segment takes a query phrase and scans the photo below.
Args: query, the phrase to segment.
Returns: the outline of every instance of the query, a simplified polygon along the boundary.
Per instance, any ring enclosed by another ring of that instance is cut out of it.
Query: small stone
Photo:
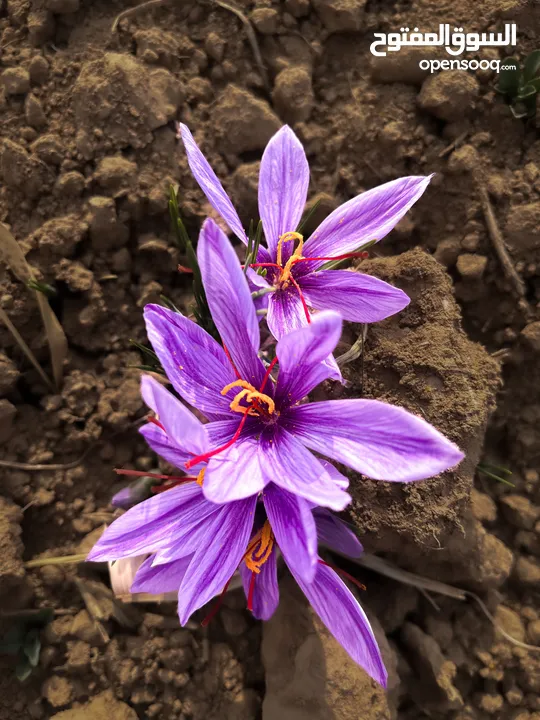
[[[525,328],[521,331],[521,335],[526,344],[533,350],[540,353],[540,321],[536,321],[525,326]]]
[[[314,98],[311,74],[308,69],[302,66],[289,66],[277,74],[272,95],[275,106],[279,114],[288,123],[304,122],[308,120],[314,107]]]
[[[474,171],[479,165],[480,161],[477,149],[471,145],[464,145],[453,152],[449,159],[448,166],[448,171],[452,174],[464,173]]]
[[[313,4],[316,11],[328,31],[332,33],[346,31],[351,32],[358,31],[362,28],[364,17],[364,11],[367,0],[314,0]]]
[[[52,12],[58,14],[69,14],[74,13],[78,11],[80,7],[80,0],[46,0],[46,8]]]
[[[127,242],[129,234],[127,227],[118,221],[115,203],[113,199],[103,196],[94,196],[88,201],[89,209],[88,220],[92,245],[95,250],[105,250],[117,247],[123,245]]]
[[[40,100],[34,94],[29,94],[26,99],[25,104],[25,113],[26,121],[32,128],[40,129],[47,125],[47,119]]]
[[[57,587],[62,585],[65,579],[64,573],[60,567],[53,565],[46,565],[41,568],[39,573],[42,581],[45,586],[50,587]]]
[[[10,437],[12,432],[14,419],[16,415],[17,411],[16,407],[6,399],[0,399],[0,443],[6,442]]]
[[[128,160],[122,156],[105,157],[99,164],[94,177],[97,183],[104,189],[115,194],[115,196],[126,193],[136,179],[137,173],[137,164]]]
[[[264,149],[269,139],[281,128],[281,122],[272,110],[267,102],[230,83],[224,90],[213,111],[214,128],[220,147],[223,151],[238,154],[250,151]]]
[[[227,634],[233,637],[238,637],[244,635],[247,630],[247,623],[243,613],[226,608],[223,608],[220,614],[224,629]]]
[[[30,89],[30,76],[28,71],[20,67],[14,67],[12,68],[8,68],[2,72],[1,76],[0,76],[5,89],[6,94],[13,95],[26,94]]]
[[[75,695],[73,686],[67,678],[58,675],[54,675],[47,679],[43,685],[41,691],[46,700],[55,708],[60,708],[69,705],[72,701]]]
[[[470,233],[465,236],[461,242],[462,248],[468,252],[474,253],[478,250],[480,243],[480,237],[479,233]]]
[[[418,98],[418,102],[421,108],[429,112],[438,118],[447,121],[457,120],[473,106],[474,101],[478,95],[479,87],[478,81],[470,74],[462,70],[452,70],[429,76],[424,82]]]
[[[45,639],[50,644],[55,645],[63,643],[69,636],[74,620],[73,616],[62,616],[54,619],[52,622],[48,624],[44,632]]]
[[[532,530],[540,514],[540,508],[532,504],[529,499],[524,496],[515,494],[510,494],[503,497],[500,501],[503,513],[508,522],[515,527],[525,530]]]
[[[527,632],[528,638],[530,643],[536,645],[540,645],[540,620],[535,620],[529,624],[527,628]]]
[[[30,62],[28,69],[31,82],[37,85],[42,85],[47,81],[49,74],[49,62],[41,55],[36,55]]]
[[[537,586],[540,584],[540,564],[536,561],[520,556],[516,563],[515,570],[515,574],[518,580],[524,585]]]
[[[56,28],[56,26],[53,13],[45,9],[40,8],[29,13],[27,23],[29,39],[30,44],[34,47],[40,47],[53,38]]]
[[[285,0],[285,8],[290,14],[296,18],[306,17],[310,11],[310,4],[309,0]]]
[[[76,637],[81,640],[88,643],[92,646],[102,646],[104,642],[103,638],[90,614],[86,610],[82,610],[72,619],[70,618],[69,634]]]
[[[227,41],[216,32],[211,32],[206,36],[204,47],[207,55],[217,62],[222,62]]]
[[[5,354],[0,352],[0,397],[7,395],[14,390],[20,376],[20,373],[13,361],[6,356]]]
[[[126,248],[122,248],[112,255],[112,267],[115,272],[126,272],[130,270],[132,262],[131,261],[131,256],[129,250]]]
[[[503,605],[499,605],[496,610],[495,615],[495,625],[500,627],[509,635],[520,642],[525,641],[525,628],[518,613]],[[504,640],[504,636],[496,630],[495,635],[498,641]]]
[[[276,33],[278,29],[279,14],[277,10],[270,8],[256,8],[250,15],[251,20],[258,32],[264,35],[271,35]]]
[[[477,706],[482,710],[487,713],[491,715],[498,713],[502,709],[504,705],[504,698],[498,694],[494,694],[484,693],[479,695],[477,699]]]
[[[437,261],[446,267],[449,268],[454,266],[460,253],[460,243],[458,239],[452,237],[441,240],[438,244],[434,255]]]
[[[483,275],[487,265],[487,257],[475,254],[461,254],[457,260],[457,270],[464,279],[469,280],[479,280]]]
[[[494,522],[497,518],[497,506],[490,496],[473,488],[471,494],[471,499],[472,511],[475,518],[481,522]]]
[[[83,194],[85,187],[85,179],[83,175],[76,171],[71,171],[60,175],[55,184],[55,191],[68,197],[74,198],[79,197]]]
[[[84,720],[116,720],[137,720],[138,716],[134,709],[125,703],[116,698],[111,690],[107,690],[92,698],[88,703],[81,706],[77,706],[72,709],[66,710],[52,716],[51,720]]]
[[[51,134],[41,136],[32,144],[31,149],[39,159],[47,164],[55,166],[59,166],[64,158],[64,146],[59,136]]]
[[[182,647],[180,648],[171,649],[160,653],[160,662],[168,669],[172,670],[176,673],[180,673],[186,671],[193,665],[194,659],[193,652],[190,647]]]
[[[66,656],[67,671],[77,673],[85,671],[90,666],[91,652],[91,647],[87,642],[81,641],[77,641],[69,644],[68,650]]]

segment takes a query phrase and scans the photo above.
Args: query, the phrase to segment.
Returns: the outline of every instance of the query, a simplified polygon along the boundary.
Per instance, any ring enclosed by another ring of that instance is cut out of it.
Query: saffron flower
[[[335,310],[346,320],[361,323],[377,322],[402,310],[409,302],[408,296],[402,291],[374,277],[352,271],[320,269],[326,262],[360,256],[355,251],[365,243],[384,238],[422,195],[430,181],[430,176],[413,176],[397,179],[365,192],[343,204],[328,216],[305,243],[302,235],[297,231],[306,202],[309,182],[309,167],[303,147],[289,126],[284,126],[270,140],[262,156],[259,180],[258,202],[267,248],[260,247],[257,262],[252,267],[266,267],[266,278],[253,272],[248,274],[257,289],[268,291],[267,325],[276,340],[310,321],[309,307],[319,310]],[[221,216],[234,234],[247,245],[248,240],[237,212],[217,177],[184,124],[180,129],[191,171],[212,206]]]
[[[88,556],[89,561],[116,560],[149,554],[136,573],[130,592],[158,594],[178,591],[178,611],[181,624],[185,625],[191,615],[218,594],[225,592],[236,570],[240,569],[248,606],[256,617],[265,620],[271,617],[279,602],[277,571],[278,547],[291,572],[319,617],[354,660],[382,685],[386,685],[386,673],[376,641],[366,616],[353,595],[333,569],[318,557],[317,541],[352,557],[362,553],[362,547],[353,533],[327,510],[313,509],[312,504],[270,482],[260,495],[224,504],[214,504],[205,498],[203,490],[207,468],[203,466],[197,479],[178,478],[179,485],[154,496],[130,509],[107,529]],[[145,400],[157,408],[164,402],[176,404],[174,419],[176,429],[184,428],[184,452],[195,456],[206,446],[208,425],[204,426],[178,400],[167,397],[169,393],[152,379],[144,378],[143,385]],[[206,620],[211,619],[219,606],[219,602]]]
[[[152,449],[177,467],[195,472],[206,467],[203,491],[207,499],[218,504],[257,496],[270,482],[319,506],[341,511],[351,499],[345,491],[347,480],[311,453],[310,449],[372,478],[406,482],[430,477],[458,463],[464,457],[457,447],[425,421],[398,407],[373,400],[350,399],[300,404],[301,400],[333,371],[321,361],[333,352],[341,333],[342,319],[331,310],[317,314],[311,323],[283,337],[276,345],[277,356],[266,369],[258,355],[260,339],[259,326],[249,287],[229,240],[212,220],[205,221],[198,241],[198,260],[210,311],[223,343],[223,347],[194,322],[180,314],[157,305],[145,306],[147,334],[171,384],[183,400],[200,411],[208,420],[204,442],[194,456],[185,452],[188,430],[175,398],[169,393],[151,392],[143,385],[143,399],[157,414],[158,419],[140,429]],[[280,366],[277,381],[270,374],[278,361]],[[338,475],[344,482],[335,482]]]

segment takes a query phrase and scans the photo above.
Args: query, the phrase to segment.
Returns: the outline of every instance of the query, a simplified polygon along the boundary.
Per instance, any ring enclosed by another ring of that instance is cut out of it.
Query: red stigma
[[[246,421],[248,414],[249,408],[248,406],[233,437],[225,444],[216,449],[204,454],[195,457],[186,462],[185,465],[186,469],[190,470],[193,466],[206,461],[217,454],[231,447],[238,439]]]
[[[278,357],[276,356],[271,362],[267,369],[262,381],[260,388],[260,392],[262,393],[267,382],[270,376],[272,370],[278,361]]]
[[[228,350],[226,346],[224,344],[223,346],[224,352],[232,367],[234,372],[236,375],[238,379],[243,379],[242,378],[234,363]]]
[[[338,574],[346,578],[354,584],[360,589],[366,591],[366,586],[361,583],[355,578],[351,575],[342,569],[328,563],[319,558],[318,561],[321,564],[328,567]]]
[[[153,416],[148,416],[147,419],[148,422],[153,424],[157,426],[164,431],[165,431],[165,429],[161,422],[155,417]]]
[[[247,602],[247,608],[253,613],[253,598],[254,596],[255,582],[257,574],[258,573],[252,572],[250,580],[248,595]]]
[[[206,628],[216,615],[222,604],[224,596],[232,579],[232,575],[225,585],[217,601],[214,606],[203,620],[200,625]]]

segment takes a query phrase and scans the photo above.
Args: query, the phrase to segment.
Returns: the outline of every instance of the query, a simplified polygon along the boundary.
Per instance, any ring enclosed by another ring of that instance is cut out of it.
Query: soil
[[[473,604],[433,595],[437,607],[415,589],[347,565],[368,587],[362,598],[373,619],[391,675],[390,693],[384,695],[342,656],[284,577],[282,607],[263,632],[245,609],[242,595],[231,592],[210,628],[179,628],[172,603],[120,606],[107,593],[107,569],[73,565],[26,569],[24,560],[84,552],[114,515],[109,499],[119,486],[112,467],[162,468],[135,430],[144,410],[139,394],[141,356],[129,341],[146,342],[140,309],[163,294],[187,312],[191,299],[188,280],[175,269],[183,260],[170,237],[167,207],[169,184],[179,185],[181,214],[193,236],[211,210],[194,182],[176,137],[175,120],[188,123],[247,224],[255,215],[258,166],[265,143],[283,122],[291,123],[306,148],[311,168],[310,202],[321,200],[311,225],[358,192],[405,174],[437,173],[423,199],[358,268],[402,287],[413,300],[400,316],[368,329],[363,356],[347,367],[348,387],[325,386],[324,395],[375,397],[400,404],[428,419],[466,450],[467,460],[455,471],[407,488],[351,476],[354,502],[347,519],[360,530],[365,547],[417,573],[479,592],[501,628],[521,642],[540,645],[540,144],[537,121],[516,121],[495,89],[493,72],[426,74],[413,47],[377,60],[368,51],[374,34],[406,26],[432,30],[445,21],[476,31],[499,30],[502,22],[518,23],[520,58],[538,46],[540,6],[525,0],[439,3],[432,0],[259,0],[235,4],[251,21],[264,66],[258,64],[244,25],[230,9],[214,2],[169,0],[115,19],[135,4],[122,0],[5,0],[0,6],[0,221],[9,225],[40,280],[56,289],[51,302],[70,343],[62,390],[53,395],[0,324],[0,459],[10,464],[71,464],[63,469],[0,466],[0,605],[2,614],[23,608],[51,607],[57,616],[42,633],[40,663],[22,686],[14,675],[12,657],[0,657],[0,719],[179,718],[244,720],[315,717],[314,696],[323,718],[364,719],[533,720],[540,718],[540,655],[509,643]],[[0,266],[0,304],[45,368],[50,371],[46,342],[34,296],[4,267]],[[524,292],[519,295],[499,259],[484,218],[479,187],[486,189]],[[511,469],[513,488],[485,475],[486,464]],[[348,326],[343,345],[354,343],[362,328]],[[483,57],[503,58],[492,48]]]

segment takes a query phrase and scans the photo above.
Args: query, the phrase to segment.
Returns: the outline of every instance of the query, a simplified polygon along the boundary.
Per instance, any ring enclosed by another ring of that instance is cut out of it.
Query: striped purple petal
[[[433,176],[408,176],[389,182],[363,193],[340,206],[326,218],[310,237],[304,247],[303,256],[308,257],[319,257],[336,256],[357,250],[361,245],[373,240],[380,241],[389,233],[417,200],[422,196]],[[313,265],[314,267],[325,263],[321,262]]]
[[[290,127],[284,126],[272,137],[266,147],[262,157],[260,168],[258,201],[259,205],[259,213],[262,220],[267,245],[274,262],[278,243],[280,236],[289,231],[295,231],[300,221],[306,201],[309,182],[309,167],[303,147]],[[288,245],[283,248],[283,257],[285,261],[291,253]]]
[[[189,165],[194,177],[212,206],[221,216],[235,235],[247,245],[248,240],[240,219],[230,199],[216,175],[196,143],[191,133],[185,124],[180,124],[181,136],[185,147]]]

